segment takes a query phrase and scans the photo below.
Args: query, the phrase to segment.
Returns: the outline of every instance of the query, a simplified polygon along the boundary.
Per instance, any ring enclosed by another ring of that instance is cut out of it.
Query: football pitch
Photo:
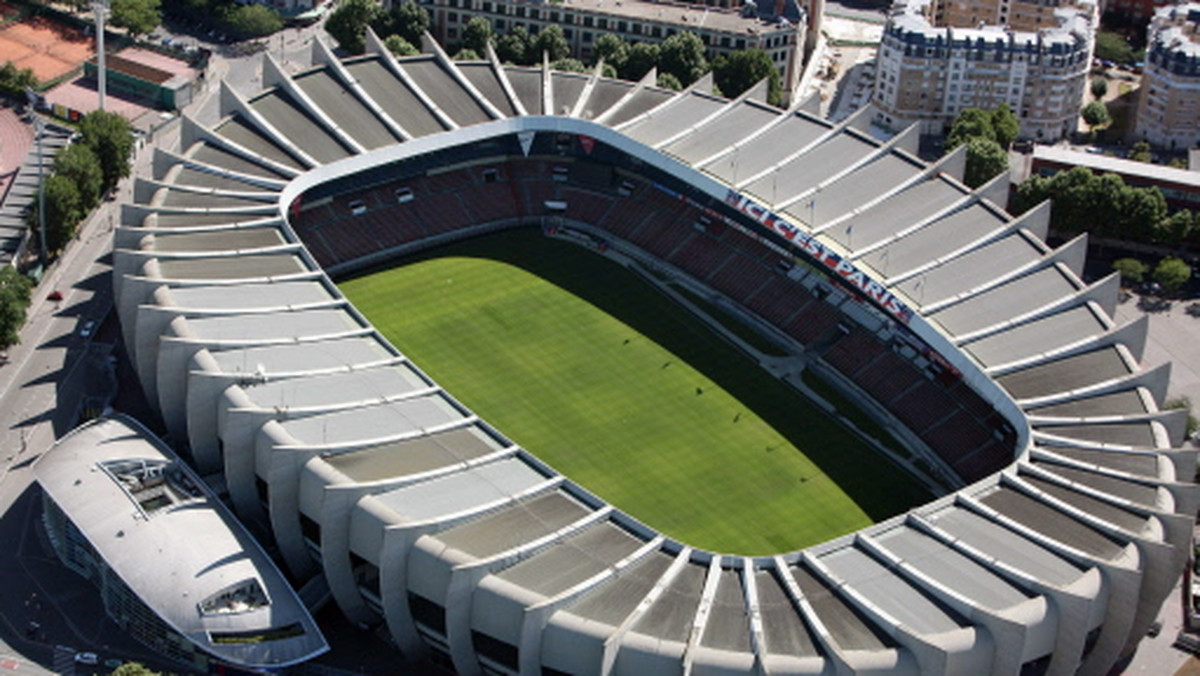
[[[744,555],[774,554],[810,546],[905,511],[931,497],[922,487],[789,388],[772,377],[636,274],[577,246],[546,238],[535,230],[517,230],[473,239],[400,261],[398,266],[339,283],[342,292],[390,341],[458,399],[521,446],[626,513],[684,543],[712,551]]]

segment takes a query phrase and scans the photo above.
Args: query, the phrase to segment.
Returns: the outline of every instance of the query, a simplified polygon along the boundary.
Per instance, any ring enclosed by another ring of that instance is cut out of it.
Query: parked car
[[[95,320],[87,320],[82,326],[80,330],[80,336],[84,338],[89,338],[94,332],[96,324]]]
[[[48,294],[47,299],[51,301],[63,301],[63,295],[60,290],[55,290]]]

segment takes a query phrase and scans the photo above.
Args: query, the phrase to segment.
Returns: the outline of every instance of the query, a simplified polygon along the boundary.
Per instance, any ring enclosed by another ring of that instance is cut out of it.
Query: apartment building
[[[1035,3],[1011,4],[1005,0],[989,3],[995,6],[986,12],[982,8],[987,3],[969,0],[968,3],[945,3],[941,7],[926,0],[911,0],[894,8],[885,28],[877,59],[874,102],[877,109],[876,121],[896,129],[919,122],[922,133],[943,134],[956,115],[967,107],[993,108],[1006,103],[1020,119],[1022,137],[1048,142],[1055,141],[1075,131],[1090,65],[1097,19],[1095,4],[1055,7],[1051,14]],[[981,9],[977,13],[967,5],[975,2]]]
[[[825,0],[784,0],[756,5],[721,6],[636,0],[566,0],[556,3],[528,2],[524,0],[427,0],[421,3],[431,15],[431,31],[442,44],[452,45],[457,42],[465,25],[476,15],[490,20],[496,33],[501,35],[523,26],[532,36],[549,25],[560,25],[571,48],[572,55],[586,61],[592,59],[594,40],[606,33],[613,33],[631,42],[659,42],[679,32],[689,31],[699,36],[707,47],[709,58],[746,49],[762,49],[768,54],[779,71],[785,93],[790,92],[802,74],[806,42],[811,46],[819,30]]]
[[[1200,3],[1192,2],[1158,9],[1148,28],[1147,48],[1134,136],[1156,145],[1174,149],[1200,145]]]

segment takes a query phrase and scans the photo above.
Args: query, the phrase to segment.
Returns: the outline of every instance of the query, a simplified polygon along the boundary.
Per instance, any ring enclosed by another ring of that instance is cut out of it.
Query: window
[[[407,187],[397,188],[395,192],[395,196],[398,203],[403,203],[411,201],[415,198],[412,189]]]
[[[349,210],[352,215],[361,215],[366,213],[367,209],[365,203],[361,200],[353,200],[347,204]]]

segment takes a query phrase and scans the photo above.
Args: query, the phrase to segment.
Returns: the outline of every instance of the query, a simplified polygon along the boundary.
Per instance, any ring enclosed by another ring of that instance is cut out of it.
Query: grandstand
[[[1184,414],[1161,410],[1169,371],[1138,369],[1147,324],[1115,325],[1116,276],[1084,284],[1082,237],[1055,249],[1046,244],[1047,204],[1016,219],[1003,211],[1007,175],[973,191],[962,184],[962,151],[929,165],[915,157],[915,128],[882,142],[869,133],[870,110],[831,124],[803,104],[783,112],[765,105],[762,86],[733,101],[710,95],[707,78],[682,93],[592,75],[580,89],[551,71],[452,61],[431,41],[424,55],[396,60],[370,35],[368,55],[340,60],[316,41],[313,71],[291,77],[264,55],[263,92],[247,98],[222,85],[220,122],[210,127],[185,118],[179,151],[156,150],[154,177],[137,177],[137,204],[126,207],[113,244],[117,306],[140,380],[175,445],[186,449],[202,474],[222,474],[240,515],[268,529],[297,579],[323,574],[340,609],[354,621],[383,628],[407,656],[427,654],[463,673],[692,673],[1103,674],[1144,635],[1188,558],[1197,499],[1194,451],[1181,450]],[[537,227],[672,279],[699,296],[728,307],[898,435],[948,488],[945,496],[899,517],[803,551],[751,558],[704,551],[662,536],[559,474],[466,408],[379,335],[328,279],[447,242],[512,227]],[[557,113],[590,110],[590,119]]]

